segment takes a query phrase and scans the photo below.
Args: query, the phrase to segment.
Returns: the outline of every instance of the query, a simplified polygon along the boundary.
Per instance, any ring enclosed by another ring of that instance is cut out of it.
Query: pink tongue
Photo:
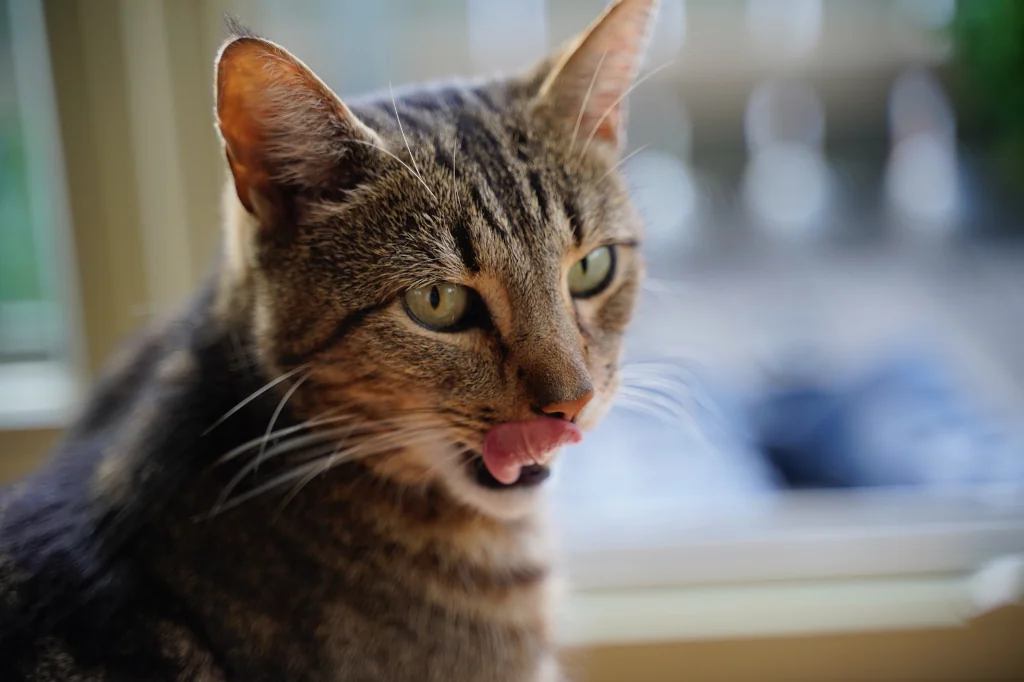
[[[580,442],[582,435],[577,425],[564,420],[552,418],[538,418],[529,421],[500,424],[489,431],[484,441],[482,454],[484,462],[492,476],[498,481],[507,485],[515,483],[519,479],[521,468],[533,464],[546,464],[554,450],[563,445]]]

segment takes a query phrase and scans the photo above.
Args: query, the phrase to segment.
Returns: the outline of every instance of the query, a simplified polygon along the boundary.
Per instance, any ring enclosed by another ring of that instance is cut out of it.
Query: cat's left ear
[[[576,147],[603,145],[618,152],[625,144],[626,96],[638,73],[657,12],[658,0],[615,0],[588,29],[551,61],[541,67],[546,73],[537,95],[537,104],[545,108],[576,135]]]
[[[359,120],[349,108],[302,62],[282,48],[241,28],[237,28],[236,34],[221,50],[216,63],[216,117],[238,197],[245,209],[258,218],[265,228],[270,228],[287,214],[294,197],[304,192],[328,189],[349,189],[359,182],[374,148],[384,146],[376,133]]]

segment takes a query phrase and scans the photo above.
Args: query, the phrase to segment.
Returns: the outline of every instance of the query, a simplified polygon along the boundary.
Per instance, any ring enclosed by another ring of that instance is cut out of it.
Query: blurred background
[[[628,344],[622,397],[598,437],[566,454],[553,496],[574,591],[564,624],[565,640],[592,654],[578,663],[595,679],[676,680],[684,665],[701,679],[1024,679],[1024,618],[1005,606],[1020,598],[1024,576],[1024,83],[1024,4],[1015,0],[664,0],[644,72],[653,74],[632,93],[624,170],[649,229],[645,247],[650,275]],[[0,0],[0,477],[10,480],[36,466],[74,412],[102,362],[125,336],[183,302],[208,267],[218,235],[223,168],[212,122],[211,65],[228,12],[297,54],[343,97],[398,83],[521,69],[586,26],[603,9],[602,0]]]

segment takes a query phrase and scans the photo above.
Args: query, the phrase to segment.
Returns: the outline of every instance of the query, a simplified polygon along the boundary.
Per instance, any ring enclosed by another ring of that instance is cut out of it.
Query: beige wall
[[[82,307],[77,342],[83,352],[81,374],[91,380],[119,343],[153,317],[167,312],[189,295],[208,265],[219,231],[219,197],[223,177],[219,149],[212,122],[212,58],[220,37],[220,11],[227,0],[46,0],[44,7],[65,166],[77,275],[73,293]],[[36,467],[59,436],[59,430],[0,430],[0,482],[17,477]]]

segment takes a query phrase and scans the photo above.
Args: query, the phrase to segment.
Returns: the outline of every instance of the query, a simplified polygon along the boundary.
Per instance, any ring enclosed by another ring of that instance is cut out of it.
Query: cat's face
[[[622,143],[622,100],[636,72],[652,9],[650,0],[626,0],[613,6],[579,42],[521,78],[409,91],[346,107],[299,62],[278,47],[249,35],[228,42],[218,63],[218,118],[234,179],[226,287],[254,326],[261,361],[271,375],[295,371],[290,405],[302,416],[338,430],[343,447],[327,457],[365,457],[378,472],[413,486],[438,482],[462,501],[491,514],[508,518],[523,514],[547,472],[548,460],[514,469],[515,482],[504,484],[494,477],[495,426],[505,426],[497,440],[536,438],[538,420],[572,422],[587,431],[605,413],[616,389],[621,340],[639,287],[641,226],[615,168]]]

